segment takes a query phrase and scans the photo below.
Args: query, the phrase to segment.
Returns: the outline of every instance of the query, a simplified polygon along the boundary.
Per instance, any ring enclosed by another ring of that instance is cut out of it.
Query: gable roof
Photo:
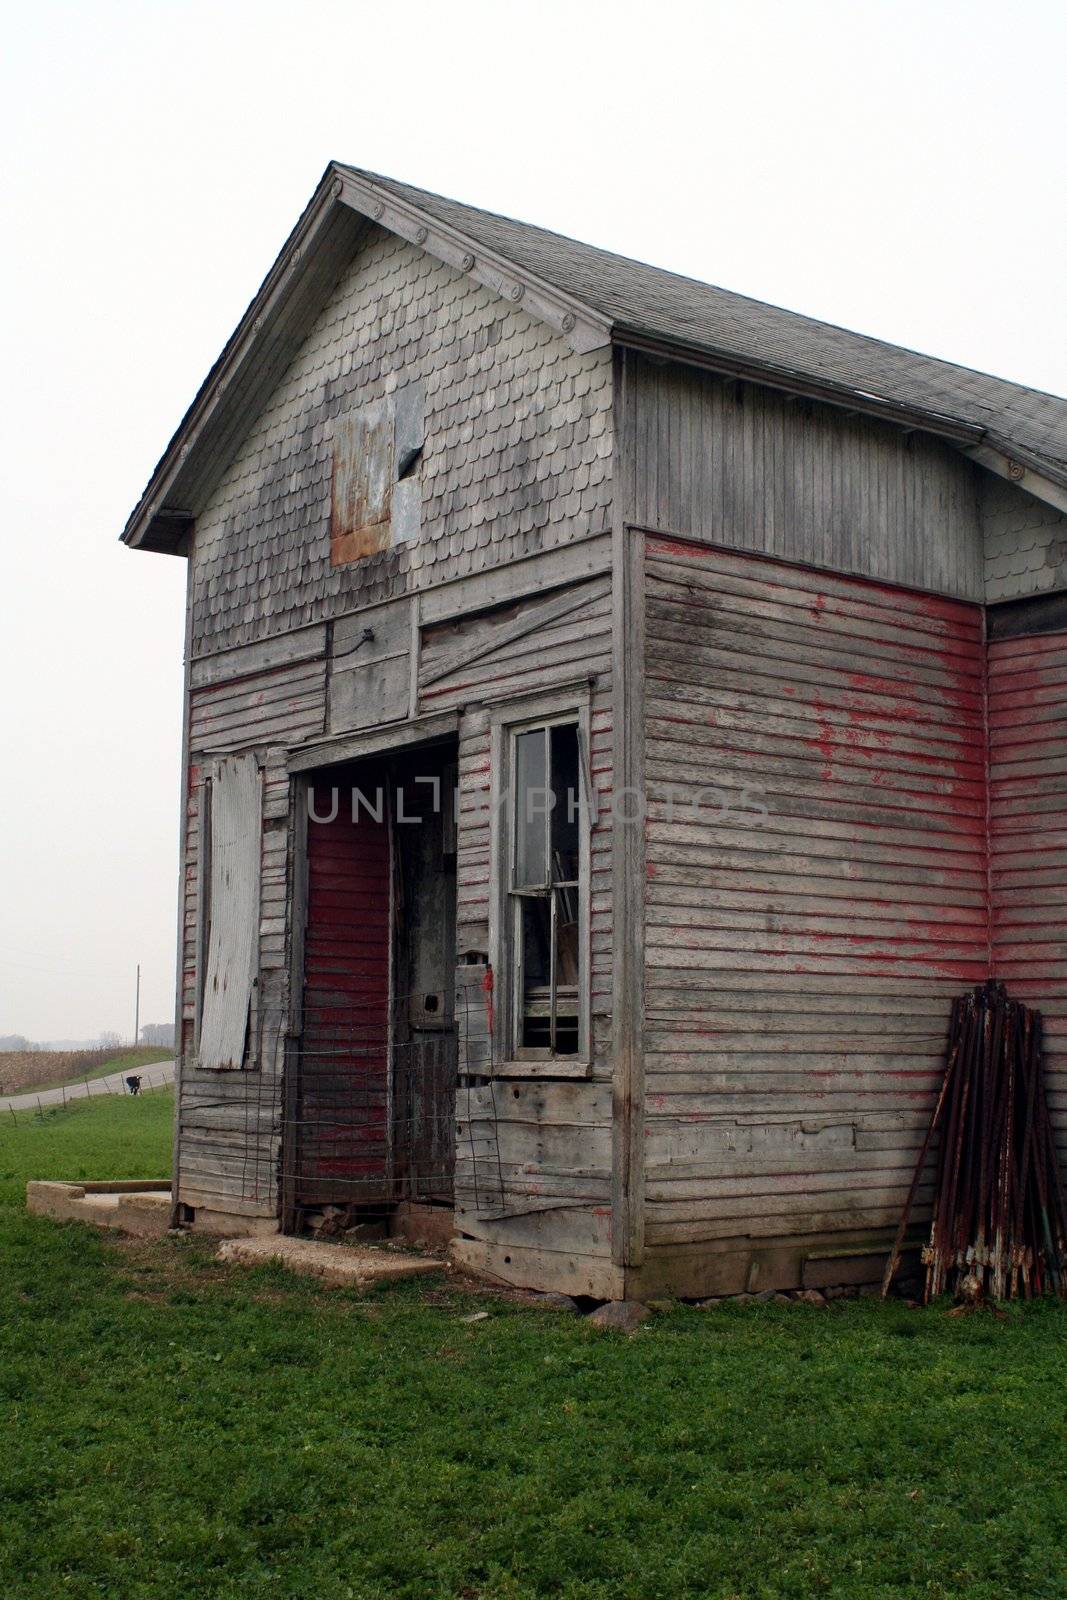
[[[182,549],[192,510],[238,441],[247,417],[281,375],[370,224],[389,228],[490,285],[549,322],[578,348],[592,349],[611,341],[651,349],[753,381],[896,420],[952,440],[984,465],[1020,481],[1022,487],[1067,508],[1067,400],[785,310],[350,166],[332,162],[285,245],[172,438],[121,536],[130,545],[169,551]]]
[[[609,319],[616,337],[634,335],[753,363],[753,367],[829,382],[912,409],[973,426],[1041,461],[1067,472],[1067,400],[872,338],[633,260],[510,218],[477,209],[383,177],[349,168],[349,172],[426,212],[550,282]]]

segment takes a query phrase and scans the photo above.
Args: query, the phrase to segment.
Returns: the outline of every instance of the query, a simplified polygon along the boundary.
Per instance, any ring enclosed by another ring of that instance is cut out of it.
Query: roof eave
[[[840,409],[872,416],[907,428],[928,433],[961,446],[978,444],[985,437],[985,428],[952,416],[905,405],[889,398],[824,379],[797,369],[743,359],[727,350],[669,338],[634,325],[616,323],[613,337],[617,345],[650,356],[677,360],[729,378],[775,389],[790,396],[820,401]]]
[[[1062,513],[1067,514],[1067,470],[1017,447],[1011,442],[988,435],[983,441],[972,447],[965,447],[965,453],[979,465]]]
[[[608,346],[611,339],[612,320],[577,298],[407,200],[403,200],[356,169],[338,166],[339,198],[368,218],[478,282],[513,305],[517,305],[554,330],[579,354]]]

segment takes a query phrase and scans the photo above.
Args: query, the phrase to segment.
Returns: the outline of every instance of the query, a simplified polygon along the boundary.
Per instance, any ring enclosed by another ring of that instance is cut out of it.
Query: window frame
[[[493,1074],[502,1077],[557,1078],[589,1078],[592,1067],[591,987],[591,837],[594,822],[590,751],[590,697],[588,684],[581,689],[513,701],[493,708],[491,719],[490,960],[494,973],[496,1031],[493,1043]],[[579,793],[578,840],[578,1047],[576,1053],[554,1056],[541,1049],[520,1046],[522,987],[519,966],[519,929],[526,886],[515,887],[516,828],[513,783],[516,767],[516,741],[521,734],[555,726],[575,726],[578,739]]]

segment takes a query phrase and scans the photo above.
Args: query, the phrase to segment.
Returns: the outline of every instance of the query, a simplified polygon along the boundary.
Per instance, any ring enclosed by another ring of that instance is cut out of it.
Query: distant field
[[[0,1097],[35,1089],[46,1090],[101,1077],[120,1070],[133,1069],[173,1058],[172,1047],[145,1047],[116,1051],[112,1048],[90,1051],[33,1051],[0,1053]]]

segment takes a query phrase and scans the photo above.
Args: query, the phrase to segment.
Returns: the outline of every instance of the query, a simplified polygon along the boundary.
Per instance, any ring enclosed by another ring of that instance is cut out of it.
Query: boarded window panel
[[[334,427],[331,496],[331,564],[342,565],[379,552],[389,546],[394,452],[392,405],[384,400],[367,404],[337,420]]]
[[[243,1065],[257,949],[261,815],[260,775],[254,756],[223,758],[211,788],[211,849],[208,952],[200,1038],[199,1065],[207,1069],[234,1069]]]

